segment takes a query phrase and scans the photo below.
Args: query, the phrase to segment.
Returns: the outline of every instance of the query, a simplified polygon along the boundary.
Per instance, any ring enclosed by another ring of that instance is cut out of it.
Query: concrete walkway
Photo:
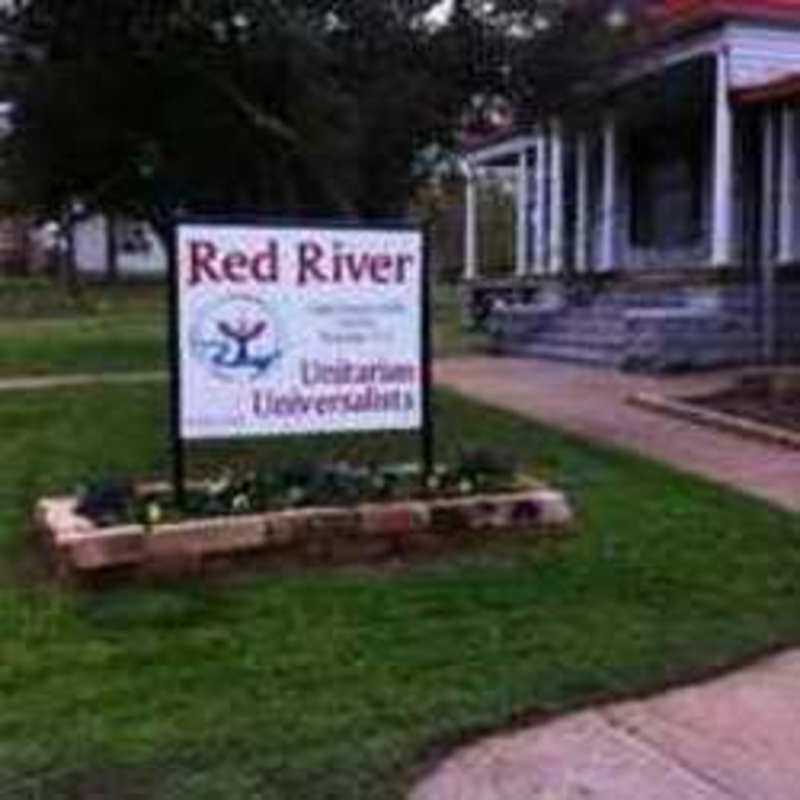
[[[0,392],[33,391],[89,386],[100,384],[125,384],[155,382],[165,382],[168,377],[166,372],[131,372],[63,375],[31,376],[8,378],[0,378]]]
[[[800,796],[800,653],[793,651],[727,677],[693,687],[672,691],[646,701],[624,703],[565,716],[551,723],[510,734],[497,736],[458,752],[418,785],[411,800],[797,800]]]
[[[710,429],[627,405],[624,399],[636,392],[650,392],[675,397],[711,391],[725,385],[735,372],[727,372],[664,378],[623,374],[612,371],[538,360],[472,357],[439,361],[434,368],[436,381],[478,400],[519,413],[590,439],[622,447],[750,493],[793,511],[800,511],[800,452]]]

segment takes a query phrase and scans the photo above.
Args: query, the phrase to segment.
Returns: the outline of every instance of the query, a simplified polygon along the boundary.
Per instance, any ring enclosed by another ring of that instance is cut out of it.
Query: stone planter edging
[[[793,449],[800,449],[800,434],[789,430],[743,418],[730,414],[700,407],[684,402],[649,393],[639,393],[628,397],[627,402],[631,405],[653,412],[682,419],[686,421],[770,444],[775,444]]]
[[[375,552],[376,547],[389,553],[413,544],[416,537],[437,537],[442,540],[466,534],[489,533],[522,529],[539,533],[568,529],[574,516],[563,493],[543,486],[500,494],[368,504],[352,507],[320,507],[276,511],[240,516],[190,519],[148,527],[132,524],[102,528],[76,513],[77,500],[73,497],[53,497],[40,500],[35,509],[34,521],[53,557],[58,573],[63,576],[87,575],[123,569],[141,575],[168,573],[192,574],[200,572],[208,560],[252,554],[303,553],[327,559],[347,550],[352,553]]]

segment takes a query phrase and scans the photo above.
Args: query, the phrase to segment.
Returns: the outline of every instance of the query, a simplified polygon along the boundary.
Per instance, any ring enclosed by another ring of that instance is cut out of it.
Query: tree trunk
[[[107,279],[109,283],[117,283],[119,279],[119,267],[118,258],[119,252],[117,234],[117,215],[113,212],[108,212],[105,218],[106,224],[105,228],[106,232],[106,247]]]
[[[74,221],[69,213],[65,212],[61,219],[61,228],[59,245],[57,249],[59,281],[66,292],[71,295],[76,295],[78,288],[78,278],[75,248]]]

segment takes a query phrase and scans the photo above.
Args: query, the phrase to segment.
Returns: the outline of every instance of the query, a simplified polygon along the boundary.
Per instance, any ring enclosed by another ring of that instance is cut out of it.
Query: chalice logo
[[[256,298],[246,295],[236,295],[210,304],[202,308],[190,330],[190,347],[193,356],[205,366],[217,378],[228,381],[255,381],[265,376],[281,356],[280,335],[277,318],[265,304]]]

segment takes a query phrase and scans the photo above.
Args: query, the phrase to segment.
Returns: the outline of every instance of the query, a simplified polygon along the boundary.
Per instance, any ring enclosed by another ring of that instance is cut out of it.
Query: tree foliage
[[[597,0],[583,0],[567,6],[547,0],[537,2],[457,0],[447,20],[432,23],[437,0],[24,0],[6,13],[5,26],[11,57],[6,69],[8,88],[16,103],[15,131],[9,141],[9,162],[21,196],[41,209],[54,210],[76,196],[91,206],[138,213],[158,221],[166,211],[179,207],[198,212],[233,211],[288,215],[342,215],[366,218],[404,213],[412,187],[412,160],[430,142],[451,143],[470,100],[502,96],[517,106],[541,111],[564,99],[566,82],[578,85],[602,51]]]

